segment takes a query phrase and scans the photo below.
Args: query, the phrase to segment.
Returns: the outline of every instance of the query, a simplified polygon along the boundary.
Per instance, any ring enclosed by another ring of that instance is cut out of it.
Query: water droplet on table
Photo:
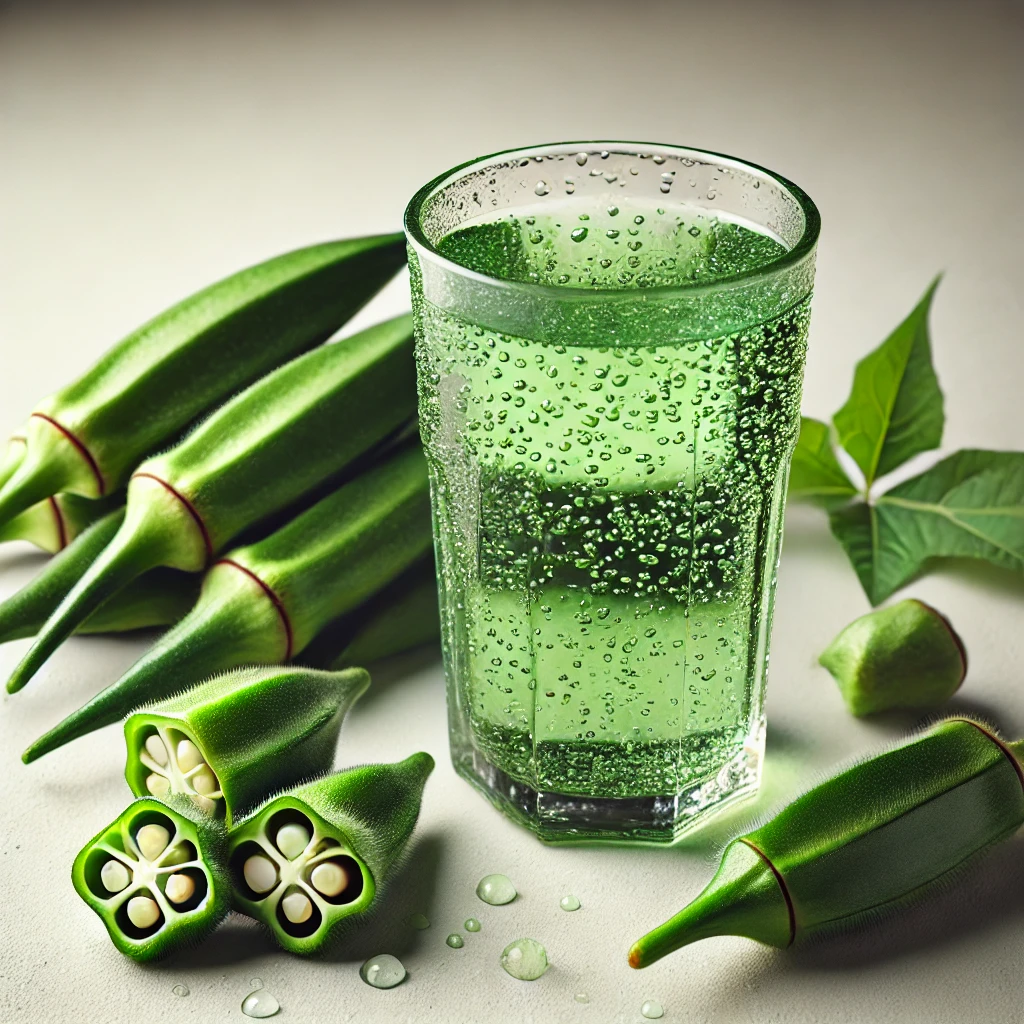
[[[409,919],[409,924],[414,928],[418,930],[427,930],[430,926],[430,922],[426,915],[422,913],[414,913]]]
[[[190,995],[190,990],[187,985],[181,984],[175,984],[171,990],[174,995],[180,997],[186,997]]]
[[[580,900],[572,894],[567,894],[561,898],[559,905],[563,911],[572,912],[580,909],[581,905]]]
[[[546,971],[549,965],[545,948],[536,940],[525,938],[509,944],[502,952],[500,962],[503,969],[511,976],[519,980],[531,981],[540,978]]]
[[[262,979],[258,977],[255,977],[250,980],[250,985],[253,990],[263,989],[264,983]]]
[[[481,924],[476,918],[469,918],[464,923],[464,927],[467,932],[479,932],[481,929]]]
[[[664,1016],[664,1010],[661,1004],[655,1001],[649,1000],[643,1003],[641,1009],[642,1016],[648,1019],[658,1019]]]
[[[407,976],[406,969],[399,959],[389,954],[381,954],[371,958],[364,963],[360,969],[360,976],[370,986],[381,989],[390,989],[401,983]]]
[[[243,1001],[241,1005],[241,1012],[250,1017],[259,1019],[268,1018],[278,1013],[281,1008],[277,999],[269,992],[262,988],[250,993]]]
[[[574,995],[574,1000],[579,1003],[589,1003],[589,995],[584,992],[579,992]]]
[[[464,941],[461,935],[457,933],[450,933],[445,940],[448,946],[455,949],[462,948],[464,945]]]
[[[507,904],[516,898],[517,891],[509,878],[503,874],[491,874],[482,878],[478,884],[476,891],[477,896],[484,902],[495,906]]]

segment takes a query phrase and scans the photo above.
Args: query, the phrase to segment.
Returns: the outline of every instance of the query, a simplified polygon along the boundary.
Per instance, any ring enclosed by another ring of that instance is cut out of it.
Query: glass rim
[[[406,207],[403,222],[407,239],[417,252],[448,272],[491,286],[536,297],[545,297],[559,301],[606,300],[612,297],[636,297],[637,290],[607,287],[581,288],[511,280],[473,270],[442,255],[424,233],[421,216],[425,202],[445,185],[452,184],[471,170],[481,169],[496,160],[516,157],[525,159],[556,153],[571,154],[589,146],[626,154],[638,149],[648,154],[706,158],[737,170],[759,172],[786,190],[797,202],[805,220],[801,236],[793,247],[763,265],[709,281],[682,285],[657,285],[640,290],[642,294],[653,298],[666,296],[683,297],[728,290],[775,274],[798,265],[813,253],[820,233],[820,215],[816,206],[804,190],[785,177],[756,163],[713,151],[671,144],[601,140],[580,140],[515,148],[471,159],[436,176],[416,191]]]

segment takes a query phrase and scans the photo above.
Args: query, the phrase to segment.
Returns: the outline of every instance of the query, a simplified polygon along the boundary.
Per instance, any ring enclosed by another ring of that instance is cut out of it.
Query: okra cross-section
[[[72,880],[77,892],[102,920],[115,946],[123,953],[141,962],[154,959],[182,946],[191,944],[213,931],[230,907],[230,883],[225,873],[225,830],[185,801],[164,802],[151,798],[140,798],[81,849],[72,867]]]
[[[277,796],[229,833],[229,863],[235,908],[267,925],[283,948],[298,954],[314,953],[375,904],[411,834],[418,816],[423,787],[434,763],[429,754],[419,753],[398,764],[365,766],[328,776]]]
[[[369,676],[362,668],[333,672],[305,668],[270,666],[238,670],[219,675],[179,695],[138,710],[124,722],[127,751],[126,780],[135,795],[182,794],[204,812],[226,820],[229,827],[237,815],[274,792],[329,771],[333,764],[339,731],[346,712],[369,686]]]

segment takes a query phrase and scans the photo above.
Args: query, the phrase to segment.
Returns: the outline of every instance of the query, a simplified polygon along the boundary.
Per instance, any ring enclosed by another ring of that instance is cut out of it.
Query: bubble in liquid
[[[372,987],[383,989],[389,989],[398,985],[406,978],[407,974],[405,967],[399,959],[389,954],[381,954],[371,958],[364,963],[360,969],[360,975],[363,981]]]
[[[500,960],[501,965],[508,974],[516,979],[530,981],[539,979],[546,971],[549,965],[545,948],[534,939],[524,938],[511,943],[503,950]]]
[[[585,240],[589,230],[585,227],[579,227],[570,232],[570,238],[575,242],[581,242]]]
[[[517,897],[517,891],[509,878],[503,874],[491,874],[482,878],[478,884],[476,891],[477,896],[484,902],[495,906],[508,904]]]

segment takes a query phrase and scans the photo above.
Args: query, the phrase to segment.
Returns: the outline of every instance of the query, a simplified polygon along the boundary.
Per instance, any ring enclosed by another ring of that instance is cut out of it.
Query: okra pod
[[[324,949],[330,939],[368,913],[379,899],[416,823],[425,782],[435,764],[429,754],[420,752],[399,763],[364,766],[333,774],[276,796],[229,832],[229,864],[235,908],[267,925],[283,949],[306,955]]]
[[[369,675],[361,669],[332,672],[303,668],[258,667],[222,674],[165,701],[138,710],[127,718],[124,727],[127,750],[126,779],[134,795],[180,793],[208,814],[224,819],[229,828],[241,812],[250,809],[270,794],[329,771],[333,766],[338,736],[344,716],[369,685]]]
[[[950,877],[962,865],[990,845],[1009,837],[1024,823],[1024,741],[1008,745],[984,724],[954,717],[934,725],[909,742],[855,766],[809,791],[757,830],[733,840],[725,850],[718,872],[705,890],[680,913],[636,942],[629,951],[629,964],[638,969],[693,941],[717,935],[737,935],[782,948],[818,935],[826,935],[899,909]]]
[[[145,571],[162,565],[187,571],[201,571],[241,532],[260,523],[323,484],[407,421],[415,412],[416,398],[411,317],[402,316],[300,357],[261,380],[221,408],[178,446],[141,464],[130,481],[125,521],[112,541],[52,615],[8,683],[10,693],[21,689],[50,655],[98,605]],[[209,665],[199,676],[238,664]]]
[[[145,797],[136,800],[82,849],[73,863],[72,880],[77,893],[102,920],[116,948],[138,961],[149,961],[196,942],[211,932],[230,910],[231,886],[226,870],[226,834],[223,824],[210,818],[184,798],[172,798],[165,802]]]
[[[27,447],[27,439],[22,431],[11,436],[3,454],[0,458],[0,489],[4,486],[7,480],[11,477],[23,458]]]
[[[330,624],[308,645],[297,659],[300,663],[326,669],[338,669],[352,665],[365,665],[439,640],[440,630],[436,574],[433,556],[430,555],[405,572],[355,611]]]
[[[26,426],[27,451],[0,493],[0,524],[57,492],[68,491],[87,497],[102,497],[123,488],[141,459],[170,442],[199,417],[288,360],[321,343],[370,299],[404,263],[404,240],[397,234],[325,243],[284,254],[230,276],[175,305],[124,338],[79,380],[40,402]]]
[[[113,510],[124,505],[123,491],[105,498],[92,499],[69,493],[53,495],[0,525],[0,543],[15,540],[24,540],[49,553],[56,553],[67,547],[90,526]]]
[[[418,443],[407,443],[380,465],[350,481],[268,537],[252,545],[232,551],[206,574],[197,606],[121,677],[35,742],[22,755],[26,763],[78,737],[121,718],[140,705],[160,700],[213,673],[253,664],[280,664],[295,658],[326,625],[362,603],[424,555],[431,546],[428,481],[424,458]]]

